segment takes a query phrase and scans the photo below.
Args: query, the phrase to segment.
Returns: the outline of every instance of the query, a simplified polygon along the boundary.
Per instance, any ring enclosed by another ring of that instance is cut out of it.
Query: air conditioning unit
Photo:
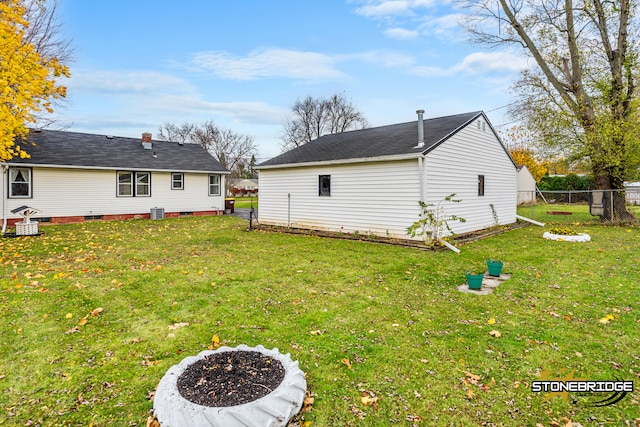
[[[160,208],[154,207],[156,208],[151,208],[150,212],[150,216],[151,220],[156,220],[163,219],[164,217],[164,208]]]

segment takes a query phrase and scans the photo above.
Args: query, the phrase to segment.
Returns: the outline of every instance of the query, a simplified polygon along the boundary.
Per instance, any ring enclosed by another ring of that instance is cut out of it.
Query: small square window
[[[329,175],[320,175],[319,178],[319,196],[330,196],[331,194],[331,176]]]
[[[172,173],[171,189],[174,190],[183,190],[184,188],[184,174],[182,173]]]
[[[484,196],[485,194],[485,179],[484,175],[478,175],[478,196]]]

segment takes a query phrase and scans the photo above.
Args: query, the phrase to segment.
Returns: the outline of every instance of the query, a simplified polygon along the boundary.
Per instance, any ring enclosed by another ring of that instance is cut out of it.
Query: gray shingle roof
[[[108,169],[147,170],[163,170],[177,172],[228,172],[217,160],[198,144],[188,144],[180,145],[176,143],[160,141],[152,141],[152,149],[143,148],[141,139],[121,137],[108,137],[102,135],[50,130],[36,131],[32,130],[27,138],[28,142],[16,141],[31,157],[27,159],[14,158],[8,163],[50,166],[60,166]]]
[[[352,159],[361,159],[391,156],[425,154],[450,137],[463,127],[483,114],[481,111],[423,120],[425,145],[421,148],[416,148],[418,140],[418,121],[390,125],[327,135],[284,153],[258,165],[258,168],[282,165],[317,162],[327,162]]]

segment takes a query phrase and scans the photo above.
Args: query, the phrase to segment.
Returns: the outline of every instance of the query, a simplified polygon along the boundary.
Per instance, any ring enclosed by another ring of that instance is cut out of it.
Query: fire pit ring
[[[228,347],[204,351],[195,356],[190,356],[170,368],[161,379],[155,394],[153,408],[154,416],[162,427],[194,427],[198,426],[250,427],[254,426],[273,427],[286,426],[290,419],[301,410],[306,391],[306,381],[304,373],[300,370],[297,361],[292,361],[289,354],[280,354],[277,348],[269,350],[260,345],[253,347],[240,345],[234,348]],[[228,352],[241,352],[239,351],[256,352],[279,361],[285,372],[281,383],[271,392],[255,400],[233,406],[205,406],[195,403],[183,397],[179,390],[178,379],[189,367],[203,360],[208,356]]]

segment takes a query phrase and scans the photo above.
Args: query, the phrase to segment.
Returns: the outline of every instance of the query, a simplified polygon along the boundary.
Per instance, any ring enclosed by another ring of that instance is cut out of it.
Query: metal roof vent
[[[417,110],[416,112],[418,115],[418,142],[416,146],[413,148],[423,148],[425,144],[424,141],[424,129],[423,118],[424,110]]]

